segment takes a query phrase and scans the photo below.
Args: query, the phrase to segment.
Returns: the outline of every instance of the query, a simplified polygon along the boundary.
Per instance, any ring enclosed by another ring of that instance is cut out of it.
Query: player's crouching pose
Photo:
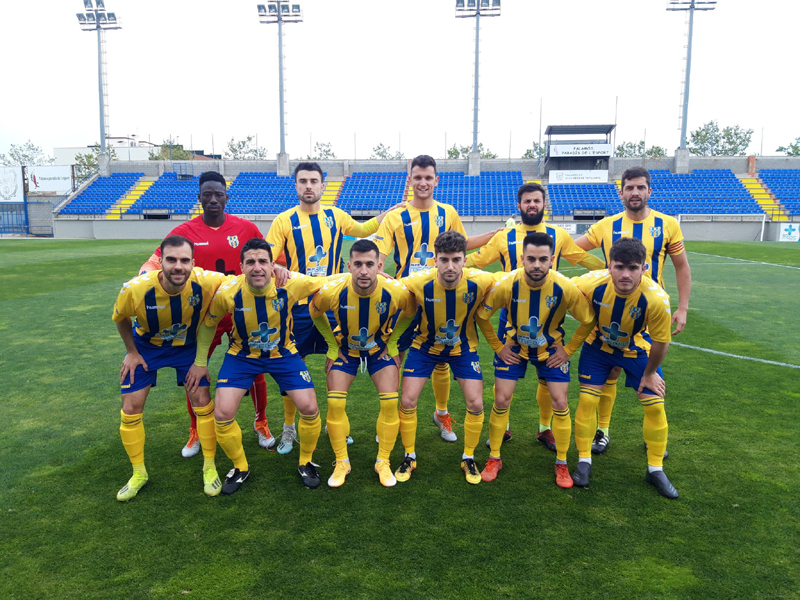
[[[388,340],[399,314],[411,321],[416,314],[417,304],[406,288],[397,281],[384,279],[377,275],[383,268],[377,245],[370,240],[359,240],[352,245],[347,266],[350,273],[325,285],[314,297],[310,304],[310,315],[319,331],[326,339],[328,348],[326,363],[328,397],[327,430],[336,458],[335,469],[328,481],[329,487],[340,487],[351,470],[347,447],[349,424],[345,409],[348,391],[360,367],[368,371],[377,389],[380,400],[380,412],[377,423],[378,453],[375,468],[382,485],[390,487],[396,484],[389,460],[399,429],[398,396],[400,359],[396,343],[389,345]],[[338,327],[335,339],[325,311],[332,311]]]
[[[219,494],[221,486],[214,463],[216,443],[213,419],[214,404],[210,401],[208,377],[198,379],[190,390],[187,375],[195,358],[197,328],[218,287],[227,277],[223,274],[194,268],[193,244],[182,236],[169,236],[161,243],[161,270],[144,273],[123,285],[115,305],[113,317],[127,352],[122,364],[120,375],[122,402],[120,433],[123,444],[133,466],[133,476],[117,494],[117,501],[129,501],[149,481],[144,462],[145,431],[142,419],[145,402],[151,387],[156,385],[158,369],[168,367],[176,369],[178,386],[186,381],[191,403],[197,418],[197,429],[204,458],[203,475],[205,493],[211,497]]]
[[[245,243],[241,251],[241,274],[220,287],[198,332],[197,351],[193,366],[186,378],[190,392],[202,378],[208,376],[207,361],[208,349],[220,320],[227,314],[232,315],[233,325],[231,346],[226,354],[217,378],[214,415],[217,441],[234,465],[222,486],[222,494],[233,494],[251,474],[242,444],[242,434],[235,417],[241,400],[259,373],[268,373],[289,396],[300,413],[300,462],[298,471],[304,484],[312,488],[319,486],[319,476],[311,458],[320,433],[321,421],[311,378],[304,362],[297,353],[291,333],[292,328],[291,309],[294,303],[317,292],[327,280],[295,274],[282,289],[277,289],[273,280],[273,264],[270,246],[264,239],[254,238]]]
[[[555,256],[553,238],[546,233],[534,232],[524,238],[522,246],[522,267],[503,276],[491,289],[477,315],[477,321],[487,341],[495,351],[495,399],[489,422],[490,456],[481,475],[483,481],[493,481],[502,467],[500,451],[509,418],[508,412],[517,381],[525,376],[528,362],[536,367],[540,381],[545,381],[551,399],[554,418],[552,427],[557,455],[555,470],[557,486],[569,489],[574,485],[567,466],[567,453],[570,445],[571,423],[567,397],[570,379],[569,358],[579,348],[596,319],[585,297],[570,280],[552,269]],[[576,333],[565,348],[563,344],[564,333],[563,324],[567,311],[588,328],[581,334]],[[499,309],[507,310],[507,326],[502,342],[495,333],[488,318]]]
[[[647,446],[648,466],[646,482],[654,486],[664,497],[677,498],[678,492],[665,475],[662,466],[667,443],[668,426],[664,406],[665,384],[660,367],[666,355],[671,340],[670,327],[671,314],[669,297],[657,283],[643,275],[646,260],[644,244],[636,238],[621,238],[611,245],[608,271],[595,271],[573,280],[589,301],[597,317],[597,323],[584,342],[579,362],[580,395],[575,417],[576,444],[579,452],[579,462],[573,477],[575,486],[588,487],[592,468],[591,447],[596,428],[596,411],[601,391],[611,370],[617,365],[626,372],[626,386],[635,388],[644,411],[643,435]]]
[[[435,239],[435,268],[420,272],[400,280],[414,296],[421,310],[420,326],[404,364],[400,416],[400,430],[406,456],[395,474],[398,481],[407,481],[416,466],[416,453],[417,403],[422,390],[437,364],[449,364],[465,396],[467,411],[464,424],[464,449],[461,465],[470,484],[480,484],[481,477],[474,459],[474,449],[478,443],[484,420],[482,375],[479,356],[477,352],[478,341],[475,323],[475,314],[495,279],[491,274],[476,269],[464,269],[466,257],[467,239],[457,231],[445,231]],[[394,344],[412,321],[401,318],[389,341]]]

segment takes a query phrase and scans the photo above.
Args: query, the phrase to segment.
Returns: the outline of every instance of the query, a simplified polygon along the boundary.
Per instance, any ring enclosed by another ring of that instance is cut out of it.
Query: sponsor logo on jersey
[[[435,342],[439,343],[446,346],[454,346],[458,344],[459,340],[456,335],[460,328],[456,323],[454,319],[448,319],[444,326],[438,328],[438,332],[445,335],[435,335]]]
[[[640,318],[642,314],[642,310],[640,307],[636,306],[637,307],[630,307],[629,313],[631,318],[634,319],[638,319]]]
[[[425,301],[428,302],[442,302],[442,299],[437,298],[433,298],[425,297]]]
[[[610,308],[611,306],[610,304],[602,303],[601,301],[594,299],[593,298],[593,303],[603,307]]]
[[[301,224],[303,225],[295,226],[294,225],[293,230],[299,230],[307,227],[307,224]]]
[[[207,246],[211,243],[207,241],[205,242],[193,242],[193,245],[196,246]]]
[[[520,344],[523,344],[529,347],[547,346],[547,339],[540,333],[540,327],[538,318],[535,316],[531,316],[527,324],[520,325],[517,340]]]
[[[388,306],[387,302],[376,302],[375,307],[376,312],[380,315],[381,315],[387,312],[388,308]]]
[[[248,340],[250,347],[264,351],[271,351],[278,347],[277,341],[273,341],[268,338],[273,335],[279,332],[277,327],[270,327],[268,322],[261,322],[258,329],[250,332],[250,340]]]
[[[581,374],[579,374],[579,378],[587,379],[591,379],[591,375]]]
[[[348,343],[348,347],[351,349],[361,351],[365,351],[369,350],[377,345],[374,340],[370,341],[370,336],[366,327],[362,327],[357,335],[350,336]]]
[[[547,296],[546,299],[546,305],[548,308],[552,308],[556,306],[558,303],[559,298],[556,296]]]
[[[239,241],[238,235],[232,235],[234,236],[229,236],[228,235],[227,240],[229,244],[232,248],[236,248],[238,247],[240,242]]]
[[[620,324],[613,321],[609,327],[601,326],[600,329],[604,333],[600,335],[600,339],[610,346],[619,349],[624,349],[628,347],[628,342],[623,340],[623,338],[628,338],[629,334],[620,328]]]
[[[285,299],[283,298],[272,299],[272,305],[274,310],[278,312],[283,310],[285,306]]]
[[[517,303],[526,303],[528,299],[524,299],[512,298],[512,302]]]
[[[186,332],[188,329],[188,325],[184,323],[177,323],[172,325],[169,329],[165,328],[160,331],[161,338],[165,341],[182,340],[186,340]]]
[[[356,308],[356,306],[352,305],[345,305],[340,308],[342,308],[346,310],[355,310]]]
[[[147,305],[144,307],[148,310],[160,310],[165,308],[165,305]]]
[[[228,381],[228,379],[226,378],[218,378],[217,381],[217,383],[227,383]]]
[[[247,312],[252,311],[252,307],[236,307],[234,310],[237,312]]]

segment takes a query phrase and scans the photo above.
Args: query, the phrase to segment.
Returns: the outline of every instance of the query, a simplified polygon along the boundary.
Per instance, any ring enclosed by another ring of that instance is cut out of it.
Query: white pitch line
[[[677,342],[671,342],[670,345],[672,345],[705,352],[728,357],[735,358],[757,362],[778,366],[800,369],[800,365],[785,363],[752,357],[733,354],[725,352],[684,344]]]
[[[796,270],[800,270],[800,267],[760,261],[755,261],[751,260],[732,257],[702,253],[687,250],[687,253],[692,253],[700,256],[704,256],[718,258],[722,258],[730,260],[763,265],[786,268]]]

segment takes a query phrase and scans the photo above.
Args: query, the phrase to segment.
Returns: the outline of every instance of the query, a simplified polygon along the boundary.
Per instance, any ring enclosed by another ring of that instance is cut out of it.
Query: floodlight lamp
[[[301,14],[301,9],[299,4],[294,4],[291,6],[291,10],[293,14],[297,15]]]
[[[95,15],[92,13],[86,13],[86,19],[88,24],[93,25],[96,23]]]
[[[85,25],[86,23],[86,18],[84,14],[82,13],[77,13],[76,15],[78,20],[81,25]]]
[[[108,21],[110,25],[117,25],[117,19],[115,13],[111,12],[112,13],[107,13]]]
[[[280,10],[281,14],[284,14],[289,15],[290,13],[290,6],[287,4],[281,4],[280,6]]]
[[[98,13],[97,17],[97,21],[99,24],[104,25],[107,23],[107,17],[105,13]]]
[[[477,8],[477,0],[467,0],[467,7],[471,9],[473,9]]]
[[[268,8],[270,15],[276,16],[278,13],[278,7],[277,3],[269,3]]]
[[[500,7],[500,0],[492,0],[492,7],[498,9],[499,11]]]
[[[83,0],[84,4],[86,10],[93,10],[94,8],[92,0]]]
[[[259,16],[263,16],[262,17],[267,15],[267,10],[265,5],[261,4],[260,3],[257,7]]]
[[[95,3],[98,10],[105,10],[104,0],[95,0]]]
[[[461,9],[465,8],[465,0],[456,0],[456,9]]]
[[[480,6],[482,7],[480,8],[489,8],[490,6],[490,0],[481,0]]]

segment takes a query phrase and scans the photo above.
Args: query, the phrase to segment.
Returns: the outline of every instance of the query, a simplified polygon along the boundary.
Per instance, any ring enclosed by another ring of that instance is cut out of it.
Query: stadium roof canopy
[[[545,135],[583,135],[587,134],[594,135],[608,135],[614,130],[616,125],[611,124],[605,125],[549,125],[545,131]]]

